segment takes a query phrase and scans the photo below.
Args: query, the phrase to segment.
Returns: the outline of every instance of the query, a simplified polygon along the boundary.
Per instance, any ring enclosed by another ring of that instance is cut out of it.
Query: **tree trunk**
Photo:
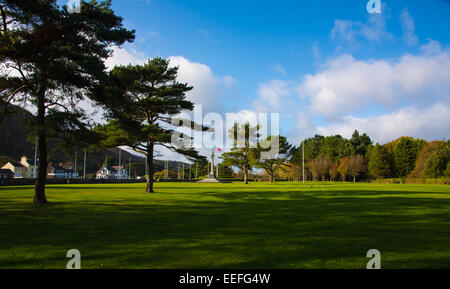
[[[274,183],[274,175],[273,171],[270,175],[270,182],[273,183]]]
[[[34,204],[46,204],[47,200],[45,194],[45,189],[47,173],[47,145],[46,141],[45,120],[45,90],[40,89],[38,96],[37,127],[38,125],[38,151],[39,155],[38,170],[38,175],[35,181],[35,187],[33,199]]]
[[[353,177],[353,182],[356,183],[356,176]]]
[[[147,193],[154,193],[153,184],[154,183],[153,178],[153,166],[154,144],[155,143],[151,142],[148,144],[147,155],[147,167],[148,169],[146,178],[147,178],[146,194]]]
[[[246,166],[244,166],[244,184],[246,184],[247,186],[248,182],[248,167]]]

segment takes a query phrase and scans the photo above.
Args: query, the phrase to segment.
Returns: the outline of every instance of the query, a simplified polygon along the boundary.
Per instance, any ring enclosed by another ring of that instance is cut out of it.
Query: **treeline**
[[[436,141],[428,142],[422,139],[415,139],[411,137],[403,137],[383,145],[378,143],[374,144],[368,135],[355,131],[351,139],[346,139],[339,135],[326,137],[318,135],[307,139],[293,152],[290,161],[289,167],[278,172],[279,177],[299,180],[303,178],[303,148],[305,164],[304,170],[306,180],[356,181],[366,179],[405,178],[433,178],[448,177],[450,173],[450,154],[449,141]]]

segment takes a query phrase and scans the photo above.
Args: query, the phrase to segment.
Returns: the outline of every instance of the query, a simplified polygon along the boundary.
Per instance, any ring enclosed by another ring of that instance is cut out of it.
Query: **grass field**
[[[144,194],[144,184],[122,185],[77,185],[49,186],[47,196],[51,204],[40,207],[32,205],[32,187],[0,187],[0,268],[65,268],[67,261],[66,252],[73,248],[81,251],[82,268],[317,268],[365,268],[367,261],[366,254],[369,249],[379,249],[382,255],[382,268],[450,268],[450,187],[442,185],[397,185],[318,183],[304,185],[300,183],[252,184],[246,186],[239,184],[197,184],[164,183],[156,185],[157,194]]]

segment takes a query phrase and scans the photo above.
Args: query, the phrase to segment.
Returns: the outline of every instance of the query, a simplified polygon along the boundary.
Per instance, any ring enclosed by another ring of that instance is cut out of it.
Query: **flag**
[[[223,151],[219,148],[217,148],[218,152],[222,152]]]

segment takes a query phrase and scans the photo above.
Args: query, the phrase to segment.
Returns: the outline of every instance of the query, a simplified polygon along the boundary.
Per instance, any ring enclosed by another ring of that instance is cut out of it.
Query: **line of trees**
[[[224,153],[221,157],[224,166],[235,167],[243,174],[244,184],[248,184],[249,180],[249,176],[252,169],[262,169],[269,177],[270,182],[274,182],[278,171],[282,168],[290,166],[288,162],[294,151],[292,145],[288,143],[286,137],[277,135],[269,136],[264,139],[260,139],[260,132],[261,126],[257,125],[253,127],[248,123],[240,124],[236,122],[229,132],[229,136],[233,141],[233,147],[230,152]],[[272,153],[275,144],[276,148],[275,153]]]
[[[346,181],[350,179],[355,182],[359,179],[409,178],[431,178],[448,177],[450,173],[450,156],[449,141],[436,141],[428,142],[422,139],[416,139],[409,137],[403,137],[383,145],[373,143],[369,136],[355,131],[351,139],[346,139],[339,135],[326,137],[317,135],[302,142],[300,146],[295,149],[288,168],[281,174],[285,177],[300,180],[303,176],[303,145],[305,153],[305,180],[339,180]]]
[[[190,160],[205,164],[205,158],[192,148],[190,137],[180,132],[179,128],[204,131],[208,129],[192,122],[174,117],[181,112],[193,110],[194,104],[186,99],[186,93],[192,89],[188,84],[177,82],[178,68],[170,66],[168,60],[155,58],[142,65],[117,66],[111,71],[106,70],[105,61],[111,56],[113,48],[135,40],[135,31],[124,28],[122,18],[111,9],[111,1],[81,1],[81,13],[72,13],[65,7],[60,7],[56,0],[0,0],[0,104],[2,108],[0,122],[4,120],[13,104],[26,109],[26,124],[31,130],[30,138],[38,140],[38,167],[33,200],[37,204],[47,204],[45,192],[49,147],[78,148],[127,146],[148,157],[147,193],[153,192],[155,146],[161,146],[183,155]],[[244,182],[248,184],[249,174],[253,168],[263,169],[273,182],[278,174],[287,171],[299,178],[298,172],[305,170],[309,180],[345,180],[350,177],[355,181],[361,178],[414,177],[428,176],[432,177],[449,176],[449,141],[431,142],[404,137],[385,145],[373,144],[368,135],[356,133],[348,140],[338,135],[329,137],[317,136],[306,140],[298,147],[293,149],[283,136],[269,136],[264,142],[279,144],[279,154],[266,157],[270,150],[261,145],[251,145],[259,136],[259,127],[252,128],[247,124],[237,124],[230,133],[235,141],[233,149],[222,156],[224,167],[239,167],[243,173]],[[92,122],[88,114],[79,103],[86,101],[96,107],[104,109],[108,124],[99,126]],[[304,145],[307,166],[303,169],[301,153]],[[182,145],[174,147],[174,141]]]

